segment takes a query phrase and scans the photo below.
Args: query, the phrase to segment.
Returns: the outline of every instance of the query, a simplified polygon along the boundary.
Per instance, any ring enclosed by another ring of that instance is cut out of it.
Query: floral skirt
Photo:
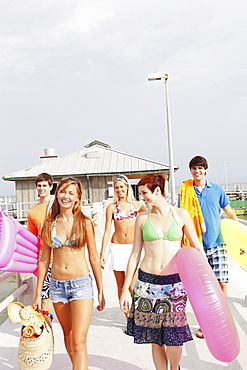
[[[135,285],[132,300],[132,305],[127,324],[127,334],[134,337],[134,343],[153,343],[161,346],[164,344],[168,346],[179,346],[188,341],[192,340],[192,336],[187,321],[185,309],[187,300],[187,296],[178,274],[168,275],[155,275],[147,273],[139,269],[138,274],[138,278]]]

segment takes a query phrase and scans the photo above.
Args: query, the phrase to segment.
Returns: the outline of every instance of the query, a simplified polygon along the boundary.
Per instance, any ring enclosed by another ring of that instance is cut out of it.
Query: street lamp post
[[[169,104],[168,83],[168,74],[160,73],[153,73],[148,75],[148,81],[153,81],[160,80],[164,79],[165,83],[166,108],[167,118],[167,128],[168,142],[169,164],[170,178],[171,200],[171,204],[174,205],[176,204],[175,184],[174,167],[173,156],[172,135],[171,130],[170,111]]]

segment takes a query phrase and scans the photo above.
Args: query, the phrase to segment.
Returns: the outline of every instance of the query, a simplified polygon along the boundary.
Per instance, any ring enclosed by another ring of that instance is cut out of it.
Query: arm
[[[144,207],[144,203],[143,205],[140,201],[136,201],[134,202],[136,207],[136,208],[138,211],[138,213],[145,212],[147,210],[145,206]]]
[[[35,220],[32,216],[30,212],[28,213],[27,226],[28,230],[32,232],[33,234],[37,236],[39,240],[38,245],[38,259],[39,261],[42,252],[40,239],[39,230],[35,222]]]
[[[237,215],[235,213],[230,206],[231,205],[227,205],[227,206],[223,208],[223,209],[226,214],[228,218],[233,220],[238,221]]]
[[[28,230],[32,232],[34,235],[38,236],[38,230],[33,218],[31,217],[30,213],[28,213],[27,226]]]
[[[196,248],[198,250],[203,253],[204,257],[205,256],[204,249],[203,251],[203,246],[201,245],[195,230],[193,222],[188,211],[182,208],[180,208],[179,211],[179,213],[183,223],[183,231],[186,236],[188,239],[192,247]]]
[[[110,238],[112,221],[113,211],[115,205],[111,204],[107,207],[106,212],[106,218],[105,229],[102,241],[102,245],[100,255],[101,267],[104,268],[105,260],[105,253],[106,247],[108,243]]]
[[[105,305],[105,301],[103,292],[103,288],[102,275],[100,259],[97,251],[93,226],[90,221],[91,220],[86,220],[87,243],[89,261],[92,268],[95,279],[98,292],[98,299],[99,305],[98,305],[96,310],[101,311],[104,309]]]
[[[124,284],[122,289],[122,293],[120,299],[120,307],[122,311],[127,312],[128,312],[130,307],[129,302],[130,293],[129,292],[129,287],[135,273],[140,260],[143,242],[142,235],[142,226],[143,222],[141,217],[139,215],[136,220],[135,226],[134,241],[132,252],[130,256],[127,268],[126,273]]]
[[[36,294],[32,305],[34,309],[39,308],[37,309],[41,309],[41,293],[45,278],[49,267],[51,255],[51,248],[45,245],[44,244],[42,255],[40,260],[38,264],[38,274],[36,290]]]

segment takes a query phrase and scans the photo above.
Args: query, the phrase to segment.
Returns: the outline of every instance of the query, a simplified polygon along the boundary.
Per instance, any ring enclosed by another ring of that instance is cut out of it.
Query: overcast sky
[[[1,161],[0,172],[1,176],[38,164],[45,148],[54,148],[57,155],[62,156],[81,149],[95,139],[108,143],[113,149],[168,164],[164,81],[147,82],[148,73],[160,72],[169,74],[168,82],[174,156],[174,164],[181,169],[175,174],[176,186],[189,177],[188,162],[195,155],[204,155],[209,161],[208,180],[224,184],[226,171],[228,184],[247,182],[247,142],[246,138],[247,96],[247,20],[247,0],[97,0],[41,0],[0,0],[0,83]],[[13,183],[0,180],[0,195],[14,194]]]

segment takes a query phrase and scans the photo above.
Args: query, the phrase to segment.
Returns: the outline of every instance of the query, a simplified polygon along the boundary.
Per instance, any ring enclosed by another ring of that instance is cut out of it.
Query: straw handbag
[[[53,358],[54,344],[54,340],[51,326],[47,322],[41,327],[42,333],[35,338],[21,336],[18,349],[18,364],[21,370],[26,370],[30,369],[34,370],[45,370],[49,369],[52,363]],[[22,330],[23,333],[23,327]]]
[[[18,364],[21,370],[48,370],[52,364],[54,347],[54,339],[50,320],[40,311],[38,312],[33,310],[31,306],[24,306],[16,302],[8,306],[8,311],[10,320],[17,323],[21,323],[22,327],[18,350]]]

